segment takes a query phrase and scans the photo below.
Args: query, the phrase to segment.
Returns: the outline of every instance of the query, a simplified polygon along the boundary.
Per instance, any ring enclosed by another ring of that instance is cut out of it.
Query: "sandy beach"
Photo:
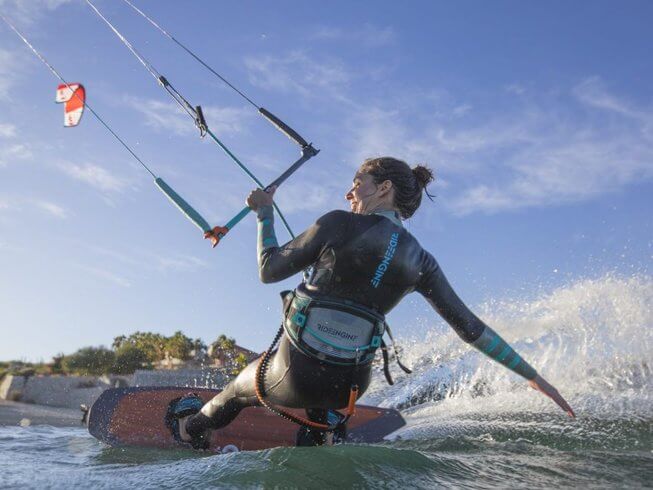
[[[59,427],[66,427],[81,426],[81,422],[82,414],[80,410],[39,405],[0,400],[0,426],[23,425],[23,426],[34,425],[49,425]]]

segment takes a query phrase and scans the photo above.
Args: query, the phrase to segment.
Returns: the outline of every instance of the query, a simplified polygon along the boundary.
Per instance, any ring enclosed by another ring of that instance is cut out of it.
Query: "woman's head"
[[[359,169],[354,179],[354,186],[346,195],[352,206],[352,211],[360,213],[368,212],[383,205],[388,205],[396,209],[403,219],[410,218],[421,204],[422,194],[428,184],[435,180],[432,171],[424,165],[418,165],[413,168],[403,161],[390,157],[381,157],[366,160]]]

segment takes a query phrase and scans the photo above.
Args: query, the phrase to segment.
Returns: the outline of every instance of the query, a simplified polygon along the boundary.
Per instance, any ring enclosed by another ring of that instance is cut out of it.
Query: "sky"
[[[277,191],[277,202],[297,234],[330,209],[349,209],[344,197],[357,167],[365,158],[386,155],[428,165],[436,172],[433,203],[427,199],[406,226],[437,259],[456,291],[472,307],[504,298],[530,298],[578,280],[606,275],[650,275],[653,255],[653,38],[653,4],[645,1],[614,2],[424,1],[403,2],[287,1],[272,2],[132,0],[140,8],[256,102],[284,120],[322,151]],[[178,330],[209,343],[223,333],[252,350],[266,349],[280,323],[280,291],[298,285],[300,276],[272,285],[262,285],[257,277],[254,217],[240,223],[215,250],[167,200],[147,173],[87,110],[77,128],[63,128],[63,107],[53,102],[58,81],[4,23],[0,24],[0,359],[43,360],[90,345],[110,345],[114,337],[140,330],[169,335]],[[80,0],[0,0],[0,11],[12,21],[67,81],[84,83],[89,104],[152,169],[215,225],[224,223],[241,209],[253,183],[207,138],[201,139],[192,122],[101,20]],[[270,182],[298,157],[298,148],[257,114],[250,106],[120,0],[97,0],[96,5],[125,36],[192,104],[202,106],[211,130],[264,182]],[[419,335],[440,320],[421,297],[413,293],[387,317],[398,337]],[[277,224],[278,239],[285,242],[289,235]]]

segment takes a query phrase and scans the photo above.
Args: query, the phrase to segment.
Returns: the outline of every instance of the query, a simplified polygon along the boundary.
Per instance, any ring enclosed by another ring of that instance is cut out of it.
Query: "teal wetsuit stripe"
[[[269,248],[278,247],[278,242],[275,234],[274,227],[273,210],[272,206],[262,206],[257,212],[258,223],[257,238],[257,247],[258,257],[260,258],[263,251]]]
[[[496,358],[497,361],[501,362],[507,357],[510,352],[513,352],[512,348],[508,345],[506,343],[506,346]]]
[[[520,356],[516,354],[514,359],[509,363],[507,367],[512,370],[514,370],[521,361],[521,360]]]
[[[497,335],[495,333],[495,336],[490,343],[484,350],[488,355],[491,355],[491,353],[501,341],[501,338]]]
[[[534,379],[537,375],[537,372],[513,350],[511,346],[506,342],[495,332],[491,328],[486,326],[481,335],[472,344],[488,356],[512,370],[516,373],[530,380]]]

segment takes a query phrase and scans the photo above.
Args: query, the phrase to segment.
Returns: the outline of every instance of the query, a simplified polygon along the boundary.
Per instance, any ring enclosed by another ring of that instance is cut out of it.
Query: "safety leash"
[[[281,326],[268,350],[264,352],[257,366],[255,389],[256,395],[261,405],[277,415],[289,421],[309,429],[317,429],[323,431],[334,431],[340,426],[344,425],[355,413],[355,404],[358,396],[359,388],[357,384],[352,384],[347,409],[347,414],[341,418],[338,422],[331,425],[315,422],[308,419],[291,413],[282,408],[270,404],[265,398],[265,374],[269,366],[269,362],[274,349],[284,333],[283,324]]]

